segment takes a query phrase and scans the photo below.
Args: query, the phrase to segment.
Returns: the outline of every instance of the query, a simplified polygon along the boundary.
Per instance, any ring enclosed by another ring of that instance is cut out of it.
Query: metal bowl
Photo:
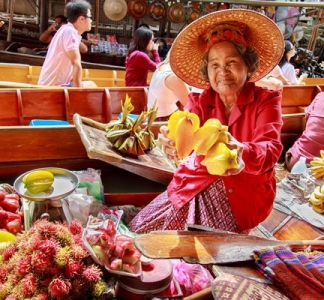
[[[27,172],[21,175],[15,180],[14,184],[14,188],[17,193],[22,197],[28,200],[37,202],[41,202],[47,200],[59,200],[71,194],[78,186],[79,181],[77,175],[70,171],[66,169],[49,167],[50,168],[45,168],[35,169]],[[32,194],[28,192],[24,185],[22,181],[24,176],[27,174],[39,170],[46,170],[51,172],[54,176],[54,181],[52,187],[46,191],[38,194]]]

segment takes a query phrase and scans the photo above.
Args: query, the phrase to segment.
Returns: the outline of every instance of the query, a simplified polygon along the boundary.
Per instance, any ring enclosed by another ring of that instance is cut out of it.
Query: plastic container
[[[301,174],[306,173],[307,169],[306,160],[306,158],[301,156],[299,159],[294,165],[291,170],[291,174]]]
[[[66,125],[70,125],[70,123],[66,121],[60,120],[48,120],[36,119],[32,119],[29,125],[32,126],[49,126]]]
[[[141,300],[148,299],[148,295],[154,295],[159,293],[165,290],[169,287],[171,282],[173,278],[173,268],[171,262],[168,260],[158,259],[160,260],[153,260],[147,264],[142,266],[142,272],[141,276],[135,277],[123,276],[119,276],[116,288],[116,300]]]

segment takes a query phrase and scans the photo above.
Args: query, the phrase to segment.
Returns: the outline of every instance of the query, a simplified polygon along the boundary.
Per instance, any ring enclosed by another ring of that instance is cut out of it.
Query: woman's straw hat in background
[[[127,4],[125,0],[105,0],[103,7],[104,12],[108,19],[112,20],[113,21],[119,21],[123,19],[126,16],[127,12]]]
[[[253,82],[259,80],[269,73],[279,62],[282,56],[284,49],[284,45],[283,36],[276,24],[271,19],[260,13],[251,10],[241,9],[228,9],[214,12],[206,15],[194,21],[178,34],[172,45],[170,56],[170,63],[173,70],[176,74],[179,77],[189,85],[199,88],[208,88],[209,84],[202,76],[200,71],[203,58],[206,52],[206,46],[207,42],[206,37],[212,31],[217,28],[217,25],[235,22],[246,24],[247,28],[244,34],[245,41],[256,51],[259,57],[259,66],[249,79]]]

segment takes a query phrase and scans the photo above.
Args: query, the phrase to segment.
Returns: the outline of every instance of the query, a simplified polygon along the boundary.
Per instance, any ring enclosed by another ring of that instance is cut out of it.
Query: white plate
[[[28,200],[32,201],[39,202],[47,200],[59,200],[71,194],[77,187],[79,181],[77,175],[70,171],[66,169],[49,167],[50,168],[45,168],[35,169],[27,172],[21,175],[16,179],[14,183],[14,187],[17,193],[22,197]],[[27,174],[39,170],[46,170],[51,172],[54,176],[54,181],[52,187],[45,192],[37,194],[32,194],[27,191],[23,182],[23,177]]]

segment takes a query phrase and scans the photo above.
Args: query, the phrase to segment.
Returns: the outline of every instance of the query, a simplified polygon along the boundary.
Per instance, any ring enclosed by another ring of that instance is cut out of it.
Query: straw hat
[[[238,22],[247,27],[243,35],[247,43],[254,48],[259,57],[259,68],[250,76],[250,81],[254,82],[262,78],[270,72],[279,62],[282,56],[284,49],[284,45],[283,36],[276,24],[263,14],[251,10],[241,9],[228,9],[214,12],[206,15],[194,21],[181,31],[174,41],[170,53],[170,63],[173,70],[181,79],[191,86],[199,88],[208,88],[210,83],[202,78],[200,70],[203,57],[206,52],[207,36],[217,28],[221,24],[235,23]]]
[[[147,11],[147,4],[145,0],[130,0],[128,3],[128,14],[132,17],[137,20],[144,17],[146,15]]]
[[[186,14],[183,4],[179,3],[173,3],[169,8],[167,11],[167,19],[173,23],[180,23],[184,21]]]
[[[165,16],[166,12],[165,4],[161,1],[159,0],[155,0],[150,6],[150,14],[151,18],[155,20],[159,20],[163,18]]]
[[[127,4],[125,0],[105,0],[103,7],[104,12],[107,17],[108,18],[113,21],[119,21],[123,19],[126,16],[127,12]]]

